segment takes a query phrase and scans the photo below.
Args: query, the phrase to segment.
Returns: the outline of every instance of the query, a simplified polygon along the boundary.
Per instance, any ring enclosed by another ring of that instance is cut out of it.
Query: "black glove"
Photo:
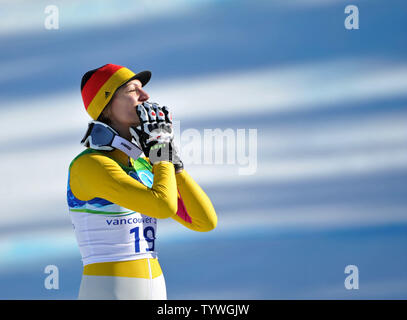
[[[173,163],[177,173],[183,170],[183,164],[179,157],[178,149],[174,146],[174,135],[172,125],[172,118],[171,114],[166,106],[161,107],[156,103],[145,102],[137,106],[137,113],[140,119],[140,125],[136,127],[130,127],[130,133],[139,145],[152,164],[161,161],[169,161]]]

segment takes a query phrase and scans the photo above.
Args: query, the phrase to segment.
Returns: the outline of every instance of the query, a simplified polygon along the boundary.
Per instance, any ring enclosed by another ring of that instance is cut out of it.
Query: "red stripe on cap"
[[[89,79],[84,86],[82,90],[82,95],[84,103],[86,110],[91,102],[105,82],[109,80],[109,79],[115,72],[124,67],[117,65],[111,64],[107,64],[96,71]]]

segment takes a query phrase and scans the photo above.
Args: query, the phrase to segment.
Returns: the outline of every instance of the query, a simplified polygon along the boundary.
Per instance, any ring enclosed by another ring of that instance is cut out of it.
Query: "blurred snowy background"
[[[66,203],[67,170],[70,162],[82,149],[79,143],[90,119],[84,109],[80,93],[80,81],[84,72],[108,63],[123,65],[135,71],[152,70],[153,76],[146,89],[154,101],[170,106],[182,130],[192,129],[257,129],[257,172],[253,175],[238,175],[238,165],[187,165],[187,170],[211,197],[219,218],[217,230],[204,234],[192,232],[170,220],[160,221],[156,246],[166,279],[169,299],[407,299],[407,3],[402,0],[324,0],[224,0],[84,1],[2,0],[0,4],[0,201],[0,299],[76,299],[81,277],[82,266]],[[344,9],[349,4],[358,5],[360,30],[346,30]],[[59,290],[46,290],[44,267],[55,264],[59,269]],[[344,285],[346,265],[356,265],[359,270],[359,290],[347,290]],[[44,26],[47,5],[56,5],[59,10],[59,30],[47,30]]]

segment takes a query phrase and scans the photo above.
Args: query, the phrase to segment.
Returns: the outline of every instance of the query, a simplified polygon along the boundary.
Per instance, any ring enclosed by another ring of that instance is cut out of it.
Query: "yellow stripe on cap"
[[[92,100],[87,109],[87,111],[91,117],[95,120],[99,117],[105,106],[108,104],[117,88],[136,75],[135,73],[128,69],[124,67],[122,67],[113,74],[103,85]]]
[[[150,279],[149,263],[147,258],[144,259],[133,260],[127,261],[123,261],[105,262],[89,264],[84,266],[83,275],[100,276],[111,276],[128,277]],[[154,259],[150,258],[151,274],[152,278],[156,278],[162,274],[162,270],[159,264],[158,259]]]

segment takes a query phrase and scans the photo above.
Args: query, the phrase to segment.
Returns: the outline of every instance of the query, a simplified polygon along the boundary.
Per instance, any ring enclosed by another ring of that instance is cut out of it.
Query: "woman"
[[[149,96],[143,88],[150,79],[151,73],[147,70],[136,74],[123,66],[108,64],[88,72],[82,77],[81,90],[86,110],[95,121],[91,123],[83,141],[88,148],[75,157],[69,168],[67,195],[69,208],[84,267],[78,299],[167,299],[164,277],[157,258],[155,243],[157,236],[157,223],[159,219],[172,218],[189,229],[204,232],[214,229],[217,223],[217,216],[210,200],[204,192],[185,170],[173,142],[172,123],[168,109],[148,102]],[[133,138],[139,143],[146,157],[136,157],[142,152],[131,142]]]

